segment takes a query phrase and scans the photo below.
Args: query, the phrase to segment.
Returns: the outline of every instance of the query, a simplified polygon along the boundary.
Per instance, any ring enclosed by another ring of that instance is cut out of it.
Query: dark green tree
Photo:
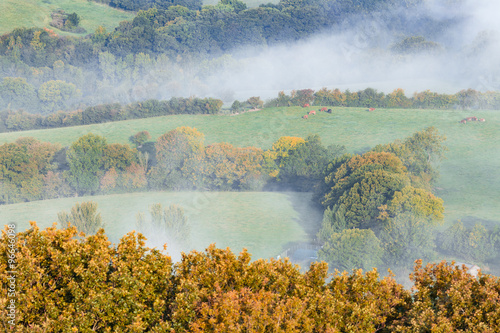
[[[361,268],[365,270],[369,270],[380,265],[382,261],[383,250],[379,241],[372,230],[362,229],[346,229],[338,233],[332,233],[322,248],[318,253],[318,258],[325,261],[329,264],[330,269],[349,270]]]
[[[94,194],[99,188],[99,181],[104,165],[104,153],[107,146],[106,138],[90,133],[81,137],[71,145],[67,152],[67,158],[70,170],[69,176],[69,180],[71,184],[79,194]]]

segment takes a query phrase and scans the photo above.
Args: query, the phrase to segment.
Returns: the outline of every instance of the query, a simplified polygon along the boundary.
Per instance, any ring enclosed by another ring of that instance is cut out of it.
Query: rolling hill
[[[2,0],[0,3],[0,34],[8,33],[16,28],[23,27],[36,27],[40,28],[45,27],[52,29],[58,34],[65,35],[85,35],[94,32],[98,26],[103,25],[108,31],[112,31],[121,21],[132,19],[136,14],[115,9],[92,1],[84,0]],[[67,13],[71,13],[76,12],[81,18],[80,26],[84,28],[86,32],[81,34],[77,34],[61,31],[50,26],[51,19],[50,14],[56,9],[62,9]]]

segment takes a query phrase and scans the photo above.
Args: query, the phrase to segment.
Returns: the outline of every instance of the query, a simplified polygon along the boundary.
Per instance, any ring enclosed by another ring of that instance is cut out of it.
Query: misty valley
[[[500,173],[500,24],[495,16],[500,6],[487,0],[284,0],[268,2],[231,0],[211,1],[191,0],[46,0],[38,2],[6,0],[0,7],[0,221],[4,227],[0,244],[2,291],[0,317],[7,332],[494,332],[500,330]]]

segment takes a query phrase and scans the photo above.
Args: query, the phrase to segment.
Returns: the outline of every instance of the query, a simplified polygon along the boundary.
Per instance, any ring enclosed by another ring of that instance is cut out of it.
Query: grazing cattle
[[[481,122],[485,122],[485,119],[483,118],[479,118],[478,121]]]
[[[472,117],[471,118],[472,121],[476,121],[479,119],[475,116],[474,116]]]
[[[308,107],[311,106],[307,103],[306,103],[302,106],[304,107]]]
[[[375,111],[375,108],[369,108],[368,111],[370,112]]]
[[[301,118],[305,119],[308,119],[308,115],[305,115]]]
[[[328,113],[332,113],[332,109],[328,109],[327,111]]]
[[[322,112],[327,111],[327,109],[328,108],[324,107],[319,110]]]
[[[468,120],[464,119],[459,122],[465,124],[468,122],[466,121]]]
[[[315,110],[311,110],[309,113],[309,115],[316,115],[316,111]]]

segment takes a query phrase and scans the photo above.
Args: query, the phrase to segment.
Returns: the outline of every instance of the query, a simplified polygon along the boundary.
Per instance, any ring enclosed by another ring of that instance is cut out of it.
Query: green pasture
[[[108,31],[112,31],[122,21],[132,19],[136,14],[115,9],[109,6],[86,0],[0,0],[0,34],[8,33],[16,28],[23,27],[36,27],[40,28],[45,27],[52,29],[58,34],[65,35],[79,35],[61,31],[49,25],[51,21],[50,13],[57,9],[63,9],[67,13],[71,13],[76,12],[81,18],[80,26],[84,28],[87,32],[81,35],[85,35],[94,32],[99,25],[104,26]]]
[[[402,139],[429,126],[435,126],[447,139],[446,144],[449,149],[446,160],[441,163],[441,178],[436,187],[436,194],[445,200],[447,224],[461,218],[465,223],[480,220],[486,223],[498,223],[500,219],[500,152],[500,112],[496,111],[379,109],[373,112],[368,112],[362,108],[334,108],[332,114],[321,113],[306,120],[301,118],[305,112],[314,108],[289,107],[291,108],[271,108],[233,116],[179,115],[58,129],[7,133],[0,134],[0,143],[10,142],[21,136],[31,136],[41,140],[69,145],[79,137],[90,132],[107,136],[109,142],[128,143],[128,138],[139,131],[147,130],[151,133],[154,140],[166,132],[179,126],[192,126],[205,134],[205,143],[227,142],[240,147],[253,146],[268,149],[280,136],[296,136],[305,137],[310,134],[319,134],[325,144],[340,144],[345,146],[348,152],[364,152],[377,144],[390,142],[396,139]],[[459,120],[472,115],[486,119],[485,123],[473,122],[460,125]]]
[[[27,229],[30,221],[36,221],[38,226],[42,229],[57,221],[57,213],[63,210],[69,211],[75,203],[92,200],[98,203],[98,208],[105,223],[105,229],[111,241],[115,243],[125,234],[135,229],[135,215],[141,211],[146,212],[150,204],[160,203],[167,207],[171,204],[177,204],[183,207],[191,227],[191,240],[192,248],[202,250],[212,243],[216,243],[217,247],[230,247],[234,253],[239,253],[243,248],[247,248],[254,258],[267,258],[278,255],[291,243],[305,241],[318,229],[323,214],[311,205],[311,195],[307,193],[279,192],[150,192],[127,194],[58,199],[0,206],[0,221],[4,224],[16,222],[18,232]]]
[[[242,0],[247,6],[247,8],[250,8],[257,7],[262,4],[266,4],[270,3],[277,4],[279,3],[279,0],[268,0],[270,1],[264,0]],[[203,5],[215,5],[221,0],[203,0]]]
[[[98,26],[103,25],[108,31],[112,31],[121,21],[130,20],[135,17],[135,13],[121,10],[89,0],[0,0],[0,34],[8,33],[16,28],[25,27],[36,27],[40,28],[45,27],[52,29],[58,34],[63,35],[85,35],[94,32]],[[51,19],[50,14],[57,9],[62,9],[69,13],[76,12],[81,18],[80,26],[86,29],[86,33],[80,34],[65,32],[50,26]],[[256,7],[263,3],[278,3],[277,0],[268,1],[260,0],[249,0],[244,1],[248,7]],[[204,0],[203,5],[216,5],[220,0]]]

